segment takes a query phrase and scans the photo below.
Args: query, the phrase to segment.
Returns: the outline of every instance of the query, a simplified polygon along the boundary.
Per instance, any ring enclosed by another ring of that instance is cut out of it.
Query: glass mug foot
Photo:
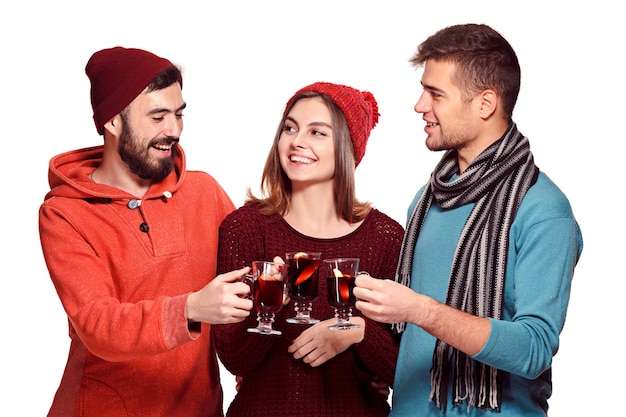
[[[254,328],[248,328],[247,331],[253,333],[264,335],[282,335],[282,332],[278,330],[272,328],[272,324],[274,321],[274,313],[267,314],[259,313],[257,315],[258,326]]]

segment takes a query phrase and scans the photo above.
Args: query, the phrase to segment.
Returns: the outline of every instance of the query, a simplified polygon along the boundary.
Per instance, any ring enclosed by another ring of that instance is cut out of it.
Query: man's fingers
[[[376,287],[376,283],[381,280],[372,277],[368,274],[360,274],[356,276],[355,281],[355,286],[363,288],[372,289]]]
[[[372,301],[374,297],[374,292],[367,288],[363,287],[355,287],[353,292],[355,297],[357,298],[357,300],[368,302]]]
[[[250,267],[243,267],[243,268],[225,273],[219,275],[214,278],[218,280],[225,282],[234,282],[240,280],[242,276],[246,274],[250,271]]]

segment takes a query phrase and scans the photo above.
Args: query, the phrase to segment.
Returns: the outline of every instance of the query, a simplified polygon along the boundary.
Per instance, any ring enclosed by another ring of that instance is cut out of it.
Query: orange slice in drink
[[[304,268],[304,269],[298,277],[294,285],[299,285],[301,284],[310,278],[316,270],[317,269],[316,264],[315,262],[312,262]]]
[[[258,279],[262,281],[279,281],[281,278],[278,276],[276,276],[264,273]]]
[[[341,298],[342,302],[348,302],[350,297],[349,292],[349,287],[348,280],[352,278],[349,276],[345,276],[346,279],[339,279],[344,278],[344,274],[337,268],[333,268],[333,273],[338,280],[338,286],[339,294]]]
[[[339,283],[339,292],[343,303],[344,302],[348,302],[350,298],[348,281],[346,280],[340,280]]]

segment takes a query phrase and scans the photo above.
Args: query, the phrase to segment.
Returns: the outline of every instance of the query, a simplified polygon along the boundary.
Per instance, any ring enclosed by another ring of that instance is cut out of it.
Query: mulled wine
[[[311,324],[320,321],[311,317],[312,301],[318,297],[318,272],[321,261],[321,253],[315,252],[302,252],[290,252],[286,253],[286,269],[288,293],[290,298],[294,301],[295,316],[287,319],[287,323]]]

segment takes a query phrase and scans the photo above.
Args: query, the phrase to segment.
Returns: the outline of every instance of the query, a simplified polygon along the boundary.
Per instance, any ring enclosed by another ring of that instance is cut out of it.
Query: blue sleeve
[[[528,193],[529,201],[524,202],[513,225],[511,232],[505,289],[505,308],[503,320],[491,319],[492,329],[487,343],[474,358],[489,365],[529,379],[534,379],[551,366],[552,358],[558,349],[560,333],[564,326],[574,269],[582,250],[582,235],[565,197],[548,180],[547,185],[540,185],[538,190]],[[547,195],[552,196],[546,200]]]

